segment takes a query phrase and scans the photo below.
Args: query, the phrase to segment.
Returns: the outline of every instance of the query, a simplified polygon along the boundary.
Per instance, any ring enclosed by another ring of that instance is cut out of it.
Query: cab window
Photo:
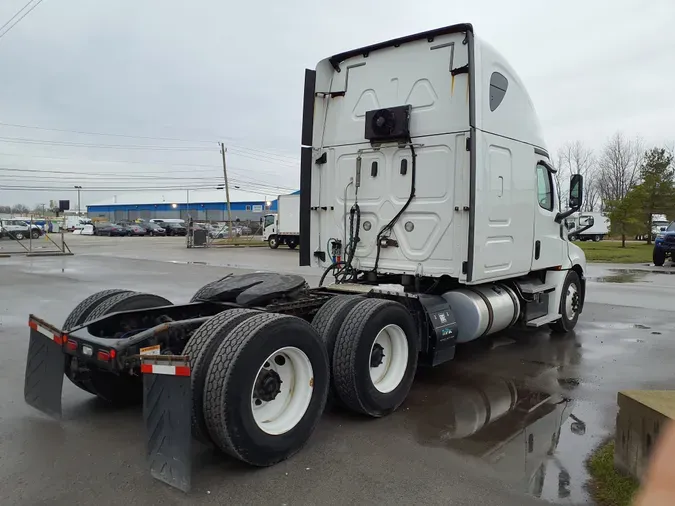
[[[553,196],[553,187],[551,174],[547,168],[542,165],[537,165],[537,196],[540,207],[551,212],[553,209],[553,205],[554,201]]]
[[[265,215],[264,227],[266,227],[273,224],[274,222],[274,215],[267,215],[266,217]]]

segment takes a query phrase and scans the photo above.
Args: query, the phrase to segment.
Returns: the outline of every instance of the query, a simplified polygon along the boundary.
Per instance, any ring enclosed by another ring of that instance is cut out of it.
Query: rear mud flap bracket
[[[181,356],[157,355],[142,357],[141,370],[143,374],[143,414],[147,437],[147,457],[151,473],[154,478],[187,493],[191,489],[192,461],[191,407],[192,403],[190,368],[188,358]]]
[[[44,413],[56,418],[61,418],[62,410],[62,392],[66,358],[62,349],[62,331],[31,315],[29,319],[30,334],[25,373],[24,396],[26,403]]]

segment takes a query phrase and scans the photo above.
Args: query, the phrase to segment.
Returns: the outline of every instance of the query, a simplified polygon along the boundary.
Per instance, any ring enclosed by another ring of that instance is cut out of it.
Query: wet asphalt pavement
[[[64,419],[58,423],[28,407],[23,400],[23,379],[28,336],[27,315],[32,312],[59,326],[76,303],[95,291],[116,286],[161,294],[176,303],[187,301],[198,287],[228,272],[242,273],[252,269],[304,273],[311,284],[318,283],[318,272],[297,267],[297,252],[267,249],[185,250],[179,239],[143,239],[73,238],[70,244],[77,256],[67,257],[0,259],[0,474],[0,505],[177,504],[395,504],[512,505],[543,504],[540,499],[561,504],[591,504],[584,487],[588,477],[583,464],[590,451],[612,432],[615,423],[617,390],[643,388],[671,388],[675,385],[674,354],[675,321],[670,308],[675,297],[675,277],[637,269],[630,273],[601,266],[589,266],[588,302],[575,334],[557,338],[543,331],[509,332],[459,348],[456,360],[436,369],[420,371],[407,401],[399,411],[381,420],[366,419],[334,409],[328,411],[307,446],[293,458],[269,469],[252,469],[198,446],[192,492],[188,496],[151,479],[144,461],[144,434],[140,409],[114,410],[65,381],[63,399]]]

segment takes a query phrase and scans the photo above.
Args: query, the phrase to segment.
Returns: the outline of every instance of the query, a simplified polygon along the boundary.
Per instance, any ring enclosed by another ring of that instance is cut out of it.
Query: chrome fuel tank
[[[520,303],[514,291],[504,284],[487,284],[458,289],[444,293],[442,297],[448,302],[456,318],[458,329],[457,343],[468,342],[483,336],[489,335],[504,329],[514,324],[517,320],[520,313]]]

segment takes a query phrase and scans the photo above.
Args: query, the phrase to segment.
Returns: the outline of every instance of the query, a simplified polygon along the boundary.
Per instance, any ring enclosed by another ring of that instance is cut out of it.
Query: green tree
[[[605,202],[605,207],[611,223],[611,231],[613,235],[621,235],[622,243],[622,247],[625,247],[626,237],[634,234],[642,228],[642,224],[643,215],[641,207],[641,194],[634,188],[628,192],[623,199],[610,200]]]
[[[642,215],[641,232],[647,234],[648,244],[651,244],[652,214],[660,214],[673,215],[675,210],[675,171],[673,167],[673,155],[663,148],[652,148],[646,152],[640,171],[640,178],[642,182],[634,188],[635,198]]]

